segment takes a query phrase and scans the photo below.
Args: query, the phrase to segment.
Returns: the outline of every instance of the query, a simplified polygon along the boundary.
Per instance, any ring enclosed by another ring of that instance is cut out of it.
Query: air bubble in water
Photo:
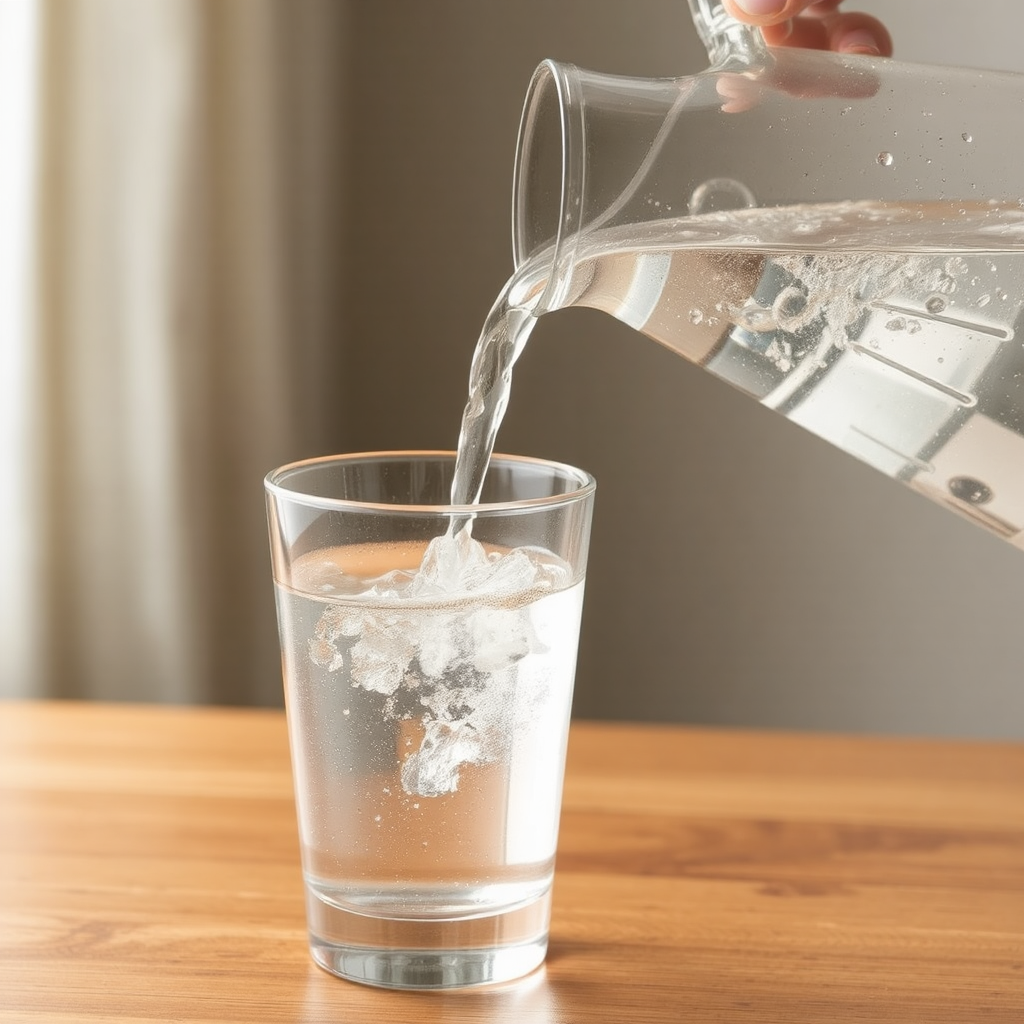
[[[894,163],[894,157],[892,153],[887,151],[881,151],[876,158],[878,164],[885,167],[891,167]]]
[[[775,339],[764,352],[765,357],[772,361],[779,371],[787,373],[793,368],[794,364],[792,357],[792,347],[789,342]]]
[[[777,326],[770,310],[751,299],[741,307],[730,311],[734,323],[743,328],[757,333],[775,330]]]
[[[809,306],[807,296],[801,288],[791,285],[781,291],[774,301],[772,308],[772,313],[777,324],[784,329],[792,331],[797,329],[804,324],[813,311]]]
[[[713,178],[702,183],[695,188],[689,200],[689,214],[696,215],[738,209],[753,209],[758,203],[752,191],[743,183],[731,178]]]

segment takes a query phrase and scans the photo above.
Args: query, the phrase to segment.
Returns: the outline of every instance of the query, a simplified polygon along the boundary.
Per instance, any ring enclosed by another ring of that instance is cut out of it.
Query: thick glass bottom
[[[487,916],[422,920],[383,918],[355,913],[324,902],[310,892],[307,899],[311,955],[318,965],[341,977],[364,984],[401,989],[443,989],[467,987],[511,981],[529,973],[541,965],[547,952],[550,891],[533,901]]]

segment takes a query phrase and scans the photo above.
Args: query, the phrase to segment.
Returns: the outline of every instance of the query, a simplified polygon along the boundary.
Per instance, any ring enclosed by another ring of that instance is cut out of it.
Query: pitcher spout
[[[513,177],[512,234],[514,266],[519,270],[532,258],[544,253],[545,270],[536,282],[525,284],[532,293],[518,296],[519,303],[538,314],[567,306],[577,248],[581,232],[585,181],[584,155],[585,151],[584,111],[578,67],[549,60],[540,63],[528,87],[519,130]]]

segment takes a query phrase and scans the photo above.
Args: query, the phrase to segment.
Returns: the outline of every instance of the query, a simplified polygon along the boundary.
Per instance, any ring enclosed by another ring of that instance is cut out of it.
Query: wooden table
[[[548,965],[527,980],[501,988],[442,994],[388,992],[344,982],[314,967],[307,954],[284,716],[271,711],[0,703],[0,1021],[24,1024],[75,1022],[449,1022],[514,1022],[518,1024],[700,1022],[875,1022],[975,1024],[1024,1021],[1024,747],[577,723],[572,732]]]

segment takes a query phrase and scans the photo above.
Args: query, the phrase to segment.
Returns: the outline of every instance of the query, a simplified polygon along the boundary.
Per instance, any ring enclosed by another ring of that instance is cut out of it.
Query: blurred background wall
[[[609,72],[654,76],[693,73],[707,65],[682,0],[521,0],[513,5],[466,1],[81,0],[41,5],[36,318],[11,345],[34,339],[25,375],[31,400],[24,443],[35,453],[4,497],[8,522],[34,523],[4,597],[20,627],[6,638],[3,693],[141,699],[277,702],[280,684],[259,478],[280,461],[337,450],[454,446],[471,353],[485,312],[511,270],[509,200],[518,111],[533,67],[547,55]],[[1024,737],[1024,693],[1019,668],[1024,564],[1019,553],[810,437],[608,317],[574,309],[542,320],[520,363],[499,449],[577,462],[600,480],[577,688],[578,715],[782,727]],[[1013,46],[1024,15],[1007,1],[979,0],[966,24],[923,0],[853,4],[887,18],[903,59],[1024,68]]]

